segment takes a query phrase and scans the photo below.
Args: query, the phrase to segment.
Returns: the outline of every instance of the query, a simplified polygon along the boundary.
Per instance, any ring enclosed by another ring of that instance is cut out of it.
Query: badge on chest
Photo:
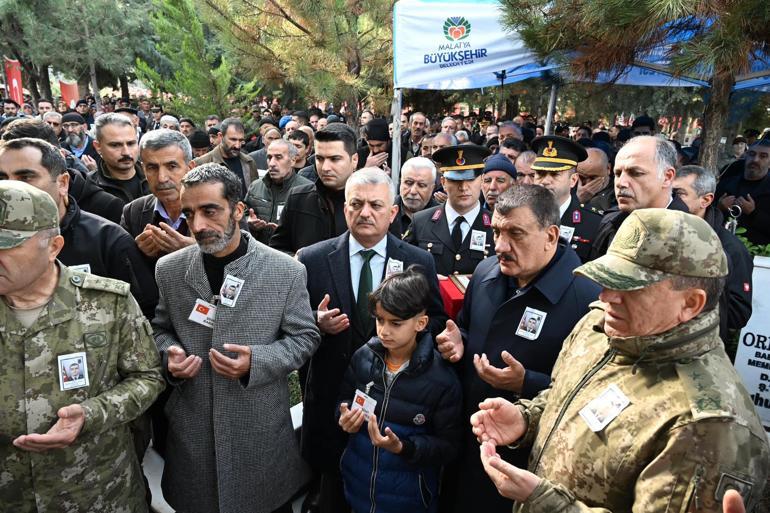
[[[613,420],[630,404],[630,400],[615,384],[611,384],[608,388],[597,397],[589,402],[579,413],[593,433],[601,431]]]
[[[206,327],[209,328],[213,328],[214,322],[216,315],[216,306],[201,299],[197,299],[194,307],[188,318],[191,321]]]
[[[516,331],[516,335],[529,340],[536,340],[539,336],[545,321],[547,313],[527,306]]]
[[[87,356],[85,352],[77,352],[58,356],[59,382],[61,391],[81,388],[89,386],[87,362]]]

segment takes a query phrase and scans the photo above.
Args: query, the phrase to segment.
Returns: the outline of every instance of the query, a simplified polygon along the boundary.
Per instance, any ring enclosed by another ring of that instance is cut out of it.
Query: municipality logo
[[[470,35],[471,29],[471,24],[463,17],[449,17],[445,22],[443,26],[443,32],[447,40],[452,41],[459,41],[465,39]]]

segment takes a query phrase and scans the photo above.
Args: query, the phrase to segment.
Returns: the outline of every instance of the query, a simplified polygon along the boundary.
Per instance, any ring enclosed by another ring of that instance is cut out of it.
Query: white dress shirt
[[[481,207],[480,202],[477,201],[475,207],[467,213],[461,215],[464,217],[465,221],[461,226],[462,240],[464,241],[466,237],[471,230],[471,226],[475,223],[476,218],[480,213]],[[452,208],[448,201],[445,207],[449,231],[451,236],[457,218],[461,216],[457,211]]]
[[[351,275],[351,283],[355,301],[357,300],[360,276],[364,261],[364,257],[360,254],[360,250],[371,249],[375,251],[369,262],[372,274],[372,290],[375,290],[379,285],[382,279],[386,262],[387,248],[387,234],[374,246],[370,248],[364,248],[351,234],[349,237],[349,251]]]
[[[570,195],[567,200],[562,204],[559,207],[559,214],[561,220],[568,209],[572,199]]]

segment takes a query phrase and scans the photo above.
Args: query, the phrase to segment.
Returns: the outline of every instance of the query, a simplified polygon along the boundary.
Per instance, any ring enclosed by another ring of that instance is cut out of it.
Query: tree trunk
[[[53,101],[53,96],[48,68],[48,64],[45,64],[38,66],[38,70],[40,91],[41,95],[45,98]]]
[[[121,93],[121,98],[130,98],[128,77],[124,73],[119,76],[119,81]]]
[[[40,94],[38,88],[37,78],[34,74],[23,71],[23,77],[27,82],[27,87],[32,97],[33,104],[36,104],[38,99],[40,98]]]
[[[86,69],[79,74],[77,81],[80,99],[85,98],[89,94],[89,90],[90,76]]]
[[[710,98],[704,109],[704,120],[700,151],[700,165],[713,172],[717,172],[719,157],[719,145],[722,131],[726,121],[729,107],[729,101],[732,88],[734,84],[734,74],[721,70],[713,76],[711,83]]]
[[[506,98],[505,103],[505,114],[508,119],[512,119],[519,114],[520,110],[519,96],[517,94],[513,94]]]

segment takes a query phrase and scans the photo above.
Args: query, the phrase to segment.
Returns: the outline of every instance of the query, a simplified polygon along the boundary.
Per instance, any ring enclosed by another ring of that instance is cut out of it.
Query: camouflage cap
[[[0,249],[9,249],[18,246],[42,230],[59,227],[59,213],[58,208],[52,197],[44,191],[23,182],[3,179],[0,183]]]
[[[673,277],[725,277],[728,271],[726,257],[720,241],[713,229],[701,218],[683,212],[665,209],[652,208],[633,211],[619,228],[606,254],[575,269],[573,273],[583,275],[606,288],[616,290],[636,290]]]

